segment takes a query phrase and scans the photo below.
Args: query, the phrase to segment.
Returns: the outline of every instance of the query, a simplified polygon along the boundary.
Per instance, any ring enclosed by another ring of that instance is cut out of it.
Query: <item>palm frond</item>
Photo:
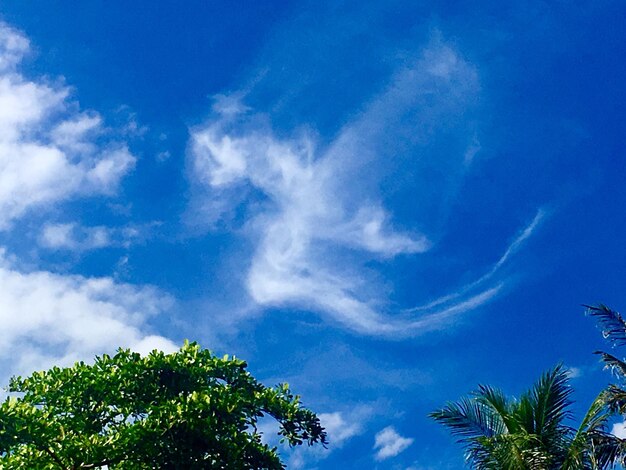
[[[521,397],[513,405],[512,415],[516,422],[516,432],[521,432],[529,434],[535,434],[536,428],[535,415],[536,413],[530,390],[522,394]]]
[[[593,353],[600,355],[602,362],[604,362],[606,368],[611,370],[611,372],[619,378],[626,378],[626,363],[614,356],[608,353],[600,351],[597,351]]]
[[[579,427],[573,436],[569,444],[566,457],[562,465],[562,470],[577,470],[586,468],[593,469],[603,469],[615,464],[620,454],[618,443],[613,435],[607,433],[607,423],[611,413],[607,408],[606,395],[603,390],[594,400],[583,418]]]
[[[576,434],[595,432],[602,432],[606,430],[609,417],[610,418],[611,414],[607,407],[607,396],[605,391],[602,391],[592,403],[582,420]]]
[[[505,434],[489,438],[478,439],[466,452],[466,461],[478,470],[508,470],[531,469],[543,469],[550,468],[551,456],[541,445],[539,437],[533,434],[520,432],[513,434]]]
[[[509,401],[502,391],[493,387],[483,385],[479,385],[479,389],[472,394],[477,402],[483,405],[490,410],[491,419],[490,426],[496,435],[508,433],[515,431],[515,422],[511,415],[511,405]]]
[[[564,419],[569,417],[570,413],[568,409],[572,402],[570,398],[573,390],[569,384],[569,374],[567,369],[562,365],[557,365],[554,369],[543,374],[539,381],[534,385],[530,396],[534,411],[535,425],[535,433],[539,435],[554,433],[563,423]]]
[[[459,437],[459,442],[467,443],[473,439],[480,437],[492,437],[501,431],[499,423],[495,417],[492,409],[479,402],[472,397],[465,397],[454,403],[448,403],[443,409],[430,413],[431,418],[449,428],[452,434]]]
[[[607,432],[602,432],[598,431],[590,434],[589,439],[590,443],[587,454],[591,466],[584,468],[600,469],[613,468],[617,463],[624,464],[623,458],[626,454],[626,440],[621,439]]]
[[[602,304],[595,306],[591,306],[585,305],[588,314],[596,318],[602,330],[602,333],[605,339],[609,340],[613,345],[618,346],[626,345],[626,322],[618,312]]]
[[[500,390],[487,386],[480,386],[476,392],[430,415],[435,420],[448,427],[464,446],[466,459],[472,469],[483,470],[605,470],[626,459],[626,440],[622,440],[608,432],[608,420],[612,412],[626,412],[626,391],[616,386],[611,386],[597,397],[585,415],[578,429],[573,429],[564,422],[570,416],[571,394],[568,371],[564,366],[559,365],[543,374],[533,387],[516,400],[509,400]],[[619,365],[616,358],[610,360]]]
[[[622,389],[622,388],[615,385],[609,385],[604,392],[604,398],[606,403],[608,407],[611,412],[616,413],[622,414],[626,413],[626,390]]]

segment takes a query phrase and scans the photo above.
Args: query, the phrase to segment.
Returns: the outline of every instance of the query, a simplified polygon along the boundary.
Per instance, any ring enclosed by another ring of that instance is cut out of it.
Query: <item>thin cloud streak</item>
[[[547,212],[543,209],[539,209],[530,224],[526,226],[507,248],[504,253],[492,267],[488,272],[476,280],[467,284],[453,293],[448,295],[442,296],[423,305],[404,310],[407,313],[430,310],[441,305],[447,304],[460,298],[467,296],[468,292],[472,291],[481,286],[494,277],[502,267],[522,246],[525,241],[529,238],[544,219]]]

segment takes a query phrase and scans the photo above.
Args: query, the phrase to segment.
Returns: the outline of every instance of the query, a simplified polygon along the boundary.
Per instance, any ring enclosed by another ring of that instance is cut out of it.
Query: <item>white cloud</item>
[[[102,119],[97,115],[91,115],[85,113],[62,122],[52,129],[50,133],[51,141],[59,148],[70,151],[79,152],[91,152],[95,149],[95,145],[86,138],[101,131]]]
[[[322,425],[327,432],[329,445],[327,449],[318,446],[310,447],[302,446],[292,449],[289,455],[288,464],[288,468],[299,469],[308,467],[312,464],[328,457],[333,450],[340,448],[348,441],[352,438],[362,433],[364,429],[364,425],[368,420],[372,413],[372,408],[367,405],[360,405],[347,412],[343,412],[319,413],[318,416]]]
[[[46,78],[30,78],[20,71],[20,63],[30,50],[29,41],[22,33],[0,21],[0,230],[9,230],[18,219],[34,209],[44,211],[51,206],[78,197],[115,194],[122,177],[135,165],[135,159],[124,142],[116,141],[98,113],[90,110],[82,111],[61,79],[53,82]],[[18,263],[9,259],[0,248],[0,374],[4,383],[8,375],[67,364],[80,359],[88,360],[96,354],[113,351],[118,347],[129,347],[144,353],[153,348],[171,351],[177,347],[167,338],[149,333],[148,319],[170,307],[173,299],[154,288],[119,283],[108,277],[96,278],[59,274],[33,268],[26,270],[18,268]],[[135,228],[113,229],[99,226],[86,228],[72,222],[68,224],[45,224],[39,238],[40,244],[49,248],[82,250],[98,248],[133,238]],[[119,136],[138,131],[135,124],[132,129],[121,129]]]
[[[380,335],[409,335],[443,326],[445,319],[481,305],[495,297],[503,285],[493,280],[495,274],[533,231],[541,215],[516,239],[489,272],[476,281],[447,296],[408,311],[413,317],[384,315],[384,299],[376,292],[380,289],[362,266],[370,260],[385,261],[400,255],[414,255],[428,251],[433,243],[415,227],[400,229],[394,227],[394,218],[377,195],[375,174],[393,158],[410,168],[417,157],[409,151],[407,155],[394,151],[394,134],[414,142],[428,142],[436,128],[458,118],[479,88],[476,71],[436,35],[419,59],[398,71],[387,88],[344,128],[329,146],[318,149],[314,138],[305,133],[290,139],[276,137],[263,116],[251,114],[236,95],[231,101],[218,95],[213,118],[190,131],[190,170],[194,182],[206,189],[203,210],[195,212],[213,223],[234,211],[249,193],[257,198],[248,207],[252,219],[247,228],[257,246],[249,264],[246,288],[254,302],[261,306],[295,306],[318,310],[357,332]],[[466,149],[442,164],[442,175],[463,175],[479,145],[474,130],[467,135]],[[441,192],[455,191],[443,184]]]
[[[134,166],[135,158],[124,143],[101,138],[107,132],[98,113],[92,111],[80,112],[77,103],[69,99],[70,89],[63,85],[42,79],[36,80],[28,78],[19,72],[19,65],[22,59],[29,51],[29,42],[22,34],[4,23],[0,23],[0,230],[8,228],[12,222],[34,207],[47,205],[66,200],[74,196],[98,194],[110,195],[114,193],[122,177]]]
[[[617,423],[613,424],[612,428],[611,433],[612,434],[621,439],[626,439],[626,422],[620,422],[622,423]]]
[[[546,211],[540,208],[532,220],[508,246],[504,253],[488,271],[477,279],[457,289],[452,293],[430,301],[422,305],[405,310],[405,313],[413,313],[420,312],[421,316],[418,320],[407,322],[414,328],[418,328],[423,331],[430,329],[441,328],[450,317],[462,312],[470,310],[484,304],[496,296],[503,287],[505,283],[493,280],[506,263],[521,247],[526,240],[531,237],[534,232],[546,216]]]
[[[583,372],[582,368],[578,367],[574,367],[572,366],[567,368],[567,373],[569,378],[572,379],[576,379],[582,377],[583,373]]]
[[[392,426],[388,426],[376,434],[375,439],[375,443],[373,448],[378,450],[375,455],[375,459],[380,461],[398,455],[409,447],[414,441],[414,439],[402,437]]]
[[[327,256],[336,247],[368,253],[372,256],[390,257],[403,253],[417,253],[427,249],[428,243],[423,236],[405,234],[394,231],[388,222],[389,217],[378,203],[364,204],[353,210],[344,203],[341,189],[334,186],[337,169],[333,160],[321,159],[314,161],[310,153],[311,143],[308,139],[298,142],[279,141],[267,133],[233,136],[224,133],[223,123],[219,121],[206,127],[195,129],[192,134],[192,156],[195,175],[218,192],[225,186],[247,183],[260,190],[268,197],[275,209],[259,217],[254,222],[261,235],[248,277],[248,289],[253,299],[261,305],[278,305],[290,302],[302,302],[315,305],[325,311],[334,311],[336,318],[359,330],[374,331],[384,327],[365,303],[353,297],[349,292],[356,287],[357,279],[332,267]]]
[[[212,108],[213,110],[221,115],[228,116],[234,116],[250,110],[250,108],[244,105],[242,101],[242,94],[232,94],[228,95],[218,94],[213,97],[214,101]]]
[[[76,224],[69,223],[64,224],[46,224],[43,228],[40,237],[40,244],[48,248],[73,247],[77,244],[76,243],[73,233]]]
[[[12,70],[29,50],[29,40],[13,29],[3,24],[0,28],[0,71],[4,72]]]
[[[38,238],[39,245],[44,248],[54,250],[87,251],[112,246],[119,246],[128,247],[134,242],[142,240],[147,232],[151,227],[158,226],[158,222],[142,225],[122,227],[90,226],[83,226],[74,222],[69,223],[45,223]]]
[[[172,299],[155,288],[141,287],[118,283],[110,278],[88,278],[80,276],[66,276],[45,271],[24,272],[15,268],[3,255],[0,259],[0,326],[2,333],[0,340],[1,373],[4,378],[9,374],[24,373],[57,365],[66,365],[80,359],[87,360],[97,354],[114,351],[118,347],[129,347],[143,353],[153,348],[171,351],[177,347],[166,338],[145,333],[149,317],[160,313],[172,306]]]
[[[354,416],[346,417],[344,412],[334,412],[332,413],[320,413],[318,416],[322,425],[325,429],[328,435],[329,442],[332,442],[333,448],[341,447],[346,441],[359,434],[362,432],[363,417],[358,415]]]
[[[87,250],[105,247],[111,244],[111,229],[102,226],[94,227],[81,227],[74,223],[65,223],[63,224],[46,224],[43,228],[39,240],[40,245],[47,248],[54,249]]]
[[[154,350],[158,350],[167,353],[172,353],[178,350],[179,346],[175,345],[171,340],[162,336],[154,335],[150,335],[148,336],[144,336],[139,342],[133,343],[131,347],[133,351],[140,353],[142,355],[147,355]]]
[[[162,151],[158,153],[157,153],[156,157],[155,157],[158,162],[164,162],[168,160],[171,156],[171,154],[170,152],[166,150],[167,151]]]
[[[416,65],[398,74],[389,88],[357,119],[346,127],[326,152],[316,152],[313,139],[307,136],[291,140],[277,139],[266,126],[256,126],[254,117],[248,125],[229,113],[191,131],[191,153],[194,178],[212,189],[212,199],[206,205],[223,211],[227,203],[215,201],[232,195],[226,189],[247,186],[260,191],[267,199],[264,213],[258,213],[253,225],[259,232],[258,243],[248,276],[247,288],[254,301],[261,305],[303,304],[331,314],[335,319],[356,330],[371,334],[390,333],[398,330],[371,306],[364,291],[364,279],[357,273],[358,265],[344,262],[355,256],[362,260],[391,258],[403,254],[415,254],[429,250],[430,243],[425,236],[414,230],[402,231],[394,229],[391,216],[374,196],[360,197],[364,190],[352,165],[368,166],[367,145],[384,131],[379,124],[387,119],[394,121],[408,108],[420,103],[436,84],[459,94],[458,85],[466,91],[465,81],[472,82],[475,73],[448,48],[436,46],[435,50],[428,50]]]

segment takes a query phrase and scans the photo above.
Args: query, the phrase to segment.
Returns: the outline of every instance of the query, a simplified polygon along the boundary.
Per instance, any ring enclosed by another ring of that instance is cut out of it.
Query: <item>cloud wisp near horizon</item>
[[[244,210],[247,219],[243,233],[253,242],[254,252],[241,264],[250,265],[244,285],[253,303],[260,307],[286,307],[312,309],[359,334],[394,337],[413,336],[444,327],[452,316],[477,308],[495,297],[507,281],[500,274],[502,268],[538,226],[545,213],[541,210],[484,275],[440,298],[394,312],[387,304],[377,273],[366,266],[370,261],[383,265],[399,257],[409,257],[419,264],[419,256],[429,251],[434,242],[416,227],[423,227],[437,238],[441,227],[428,227],[429,220],[404,221],[403,228],[397,228],[393,213],[386,208],[378,188],[386,165],[413,172],[425,162],[453,175],[452,181],[442,181],[439,200],[451,200],[459,188],[464,174],[469,171],[478,144],[470,122],[454,138],[465,143],[466,151],[444,156],[430,155],[422,145],[445,119],[462,114],[479,90],[477,71],[436,33],[415,61],[394,73],[387,86],[341,129],[333,140],[323,146],[314,130],[298,130],[293,137],[277,137],[269,118],[244,104],[245,94],[216,96],[212,116],[204,123],[192,128],[189,147],[191,182],[206,189],[201,201],[204,223],[212,227]],[[393,135],[409,125],[403,120],[418,123],[410,148],[393,148]],[[409,183],[419,183],[419,175]]]

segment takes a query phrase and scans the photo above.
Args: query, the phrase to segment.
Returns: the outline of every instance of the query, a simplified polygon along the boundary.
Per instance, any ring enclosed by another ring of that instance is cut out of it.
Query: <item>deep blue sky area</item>
[[[487,382],[517,396],[557,362],[571,368],[577,416],[610,379],[591,352],[607,346],[582,305],[601,303],[626,310],[626,190],[626,29],[626,7],[621,1],[510,2],[116,1],[79,2],[8,0],[0,3],[0,301],[5,335],[0,351],[13,355],[17,343],[26,356],[2,362],[3,377],[124,347],[173,349],[188,337],[217,352],[246,358],[253,373],[268,385],[287,381],[321,417],[331,436],[329,449],[282,450],[289,469],[464,469],[463,449],[426,414]]]

